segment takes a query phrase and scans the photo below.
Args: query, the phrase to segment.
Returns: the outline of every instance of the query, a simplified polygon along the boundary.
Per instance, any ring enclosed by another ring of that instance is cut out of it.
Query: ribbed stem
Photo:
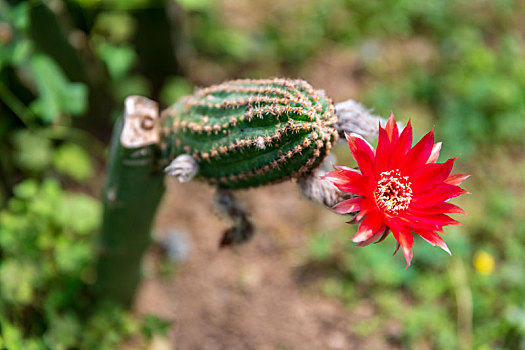
[[[193,95],[179,101],[162,113],[162,142],[167,153],[165,160],[184,153],[192,156],[199,164],[198,176],[211,184],[232,189],[252,187],[285,180],[291,177],[298,178],[315,169],[329,152],[338,135],[334,126],[337,120],[333,103],[322,91],[313,89],[307,82],[301,80],[277,79],[252,80],[248,79],[231,81],[199,90]]]

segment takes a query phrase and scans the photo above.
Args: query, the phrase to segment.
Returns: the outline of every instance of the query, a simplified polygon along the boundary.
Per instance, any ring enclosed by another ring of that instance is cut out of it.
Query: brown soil
[[[311,232],[332,229],[342,224],[341,218],[302,198],[295,184],[290,182],[237,193],[250,212],[258,230],[254,238],[247,244],[230,249],[218,249],[218,243],[229,222],[219,219],[213,206],[213,190],[202,183],[170,184],[156,224],[158,233],[169,228],[183,229],[192,235],[192,247],[189,258],[178,266],[175,275],[167,280],[151,272],[141,287],[136,306],[139,312],[156,314],[174,321],[169,340],[175,349],[337,349],[386,348],[384,343],[371,339],[364,344],[351,335],[352,324],[357,321],[340,301],[321,296],[313,278],[305,279],[299,265],[304,259],[306,239]]]

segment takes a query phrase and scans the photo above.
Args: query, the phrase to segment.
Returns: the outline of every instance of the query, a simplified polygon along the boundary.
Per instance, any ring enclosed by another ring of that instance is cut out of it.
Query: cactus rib
[[[339,135],[334,126],[337,120],[333,103],[322,91],[313,89],[305,80],[275,79],[257,80],[245,79],[225,82],[221,84],[198,90],[193,95],[185,97],[166,110],[162,116],[162,149],[171,160],[181,154],[191,155],[199,164],[198,177],[222,188],[246,188],[284,180],[293,177],[298,177],[313,170],[328,153]]]

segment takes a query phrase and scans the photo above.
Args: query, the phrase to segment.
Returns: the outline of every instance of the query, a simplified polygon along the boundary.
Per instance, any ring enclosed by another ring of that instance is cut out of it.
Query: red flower
[[[336,167],[324,176],[342,191],[357,195],[357,197],[339,203],[332,208],[336,212],[342,214],[357,212],[356,216],[348,223],[360,223],[358,230],[352,240],[359,246],[365,246],[375,241],[381,242],[391,230],[398,244],[396,250],[401,246],[408,266],[412,260],[413,231],[434,246],[438,246],[450,254],[448,247],[438,233],[443,233],[443,226],[454,224],[462,225],[444,213],[457,213],[466,214],[462,209],[446,201],[451,198],[468,193],[458,186],[470,175],[458,174],[450,174],[454,162],[457,158],[450,159],[443,163],[436,163],[442,143],[434,143],[434,135],[432,130],[426,135],[412,148],[412,129],[410,121],[400,135],[393,113],[384,128],[380,127],[377,150],[373,149],[362,137],[356,134],[346,135],[351,152],[361,171],[346,167]]]

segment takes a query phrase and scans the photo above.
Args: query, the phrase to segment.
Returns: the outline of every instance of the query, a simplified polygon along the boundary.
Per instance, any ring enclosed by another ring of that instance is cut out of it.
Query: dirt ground
[[[368,339],[364,343],[353,336],[351,330],[354,323],[366,320],[349,312],[339,301],[322,296],[315,284],[315,279],[305,278],[299,266],[305,251],[304,247],[309,233],[341,225],[344,220],[325,209],[304,199],[295,184],[290,182],[238,193],[246,208],[250,210],[257,229],[255,236],[249,243],[232,249],[218,249],[218,243],[229,222],[219,217],[213,206],[213,189],[201,183],[178,184],[170,181],[157,221],[156,231],[161,233],[172,227],[183,230],[192,238],[189,257],[178,265],[175,275],[167,280],[150,271],[140,290],[136,305],[137,312],[158,314],[174,322],[169,335],[171,346],[176,349],[337,349],[390,348],[378,340]]]

